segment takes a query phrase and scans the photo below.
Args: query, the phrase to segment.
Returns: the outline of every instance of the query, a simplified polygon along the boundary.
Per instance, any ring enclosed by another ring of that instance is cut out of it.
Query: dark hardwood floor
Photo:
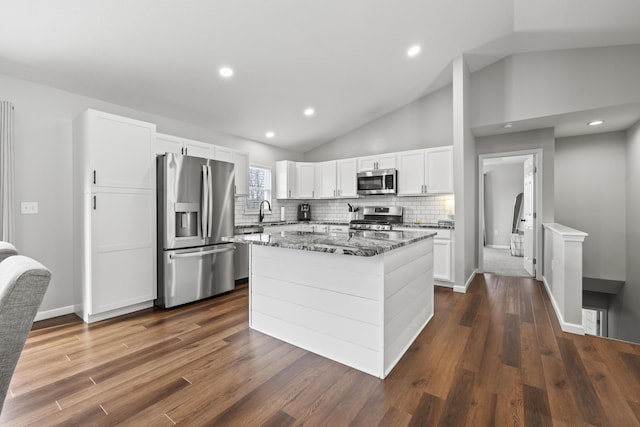
[[[598,338],[562,333],[542,284],[531,279],[478,274],[467,294],[457,294],[448,289],[435,288],[436,314],[389,376],[384,381],[248,329],[247,285],[240,286],[232,293],[173,310],[151,310],[86,326],[72,315],[35,324],[18,365],[0,420],[0,426],[88,426],[117,425],[140,426],[202,425],[285,426],[292,425],[423,426],[510,426],[640,425],[640,346]]]

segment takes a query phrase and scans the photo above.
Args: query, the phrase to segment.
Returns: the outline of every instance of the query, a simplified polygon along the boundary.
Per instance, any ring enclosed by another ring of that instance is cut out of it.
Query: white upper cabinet
[[[320,162],[316,164],[315,195],[316,198],[336,198],[337,180],[337,161],[326,161],[324,162]]]
[[[155,125],[148,123],[88,109],[76,122],[76,131],[81,133],[80,137],[84,143],[82,164],[84,168],[82,174],[92,187],[107,187],[149,189],[155,189],[155,165],[154,161],[155,133]]]
[[[296,173],[295,162],[284,160],[276,162],[276,199],[288,199],[295,198],[295,175]]]
[[[214,159],[214,145],[203,142],[184,139],[184,155],[199,157],[209,159]]]
[[[249,153],[247,152],[233,150],[232,156],[232,160],[235,166],[235,196],[247,195],[248,193],[249,162]]]
[[[307,162],[296,162],[296,198],[314,198],[315,182],[315,164]]]
[[[214,150],[213,159],[221,161],[229,162],[233,162],[233,151],[231,148],[218,146],[214,146]]]
[[[207,143],[159,133],[156,133],[154,152],[158,155],[168,153],[172,153],[192,156],[229,162],[235,164],[235,196],[248,195],[249,154],[249,153]]]
[[[453,146],[448,146],[429,149],[426,150],[426,190],[427,194],[449,193],[454,193],[453,182]]]
[[[166,154],[164,153],[184,154],[184,140],[180,138],[174,136],[158,133],[156,135],[155,150],[154,150],[157,155]]]
[[[159,133],[157,133],[156,136],[155,149],[155,153],[159,155],[167,153],[172,153],[192,156],[210,159],[214,159],[214,146],[207,143],[183,138]]]
[[[344,159],[337,161],[337,197],[358,197],[357,190],[357,159]]]
[[[389,153],[387,154],[383,154],[363,157],[357,158],[357,171],[359,172],[368,170],[385,169],[389,169],[396,168],[396,153]]]
[[[398,190],[397,194],[400,196],[411,195],[425,195],[425,150],[414,150],[412,151],[401,152],[397,154],[398,166]]]
[[[404,196],[408,196],[449,193],[453,193],[453,147],[449,146],[420,150],[416,150],[397,153],[398,171],[398,195]]]
[[[316,163],[316,173],[315,198],[321,198],[358,197],[356,185],[356,168],[357,164],[356,159],[343,159],[345,160],[329,161]]]
[[[356,158],[317,162],[301,162],[281,161],[276,163],[276,198],[351,198],[360,197],[357,193],[357,172],[374,169],[398,169],[398,196],[422,196],[432,194],[453,193],[453,146],[445,146],[436,148],[422,149]]]

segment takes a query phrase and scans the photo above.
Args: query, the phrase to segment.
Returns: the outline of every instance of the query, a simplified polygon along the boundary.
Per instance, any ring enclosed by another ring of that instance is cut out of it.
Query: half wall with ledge
[[[585,331],[582,322],[582,245],[588,234],[557,223],[543,223],[543,281],[563,331],[583,335]]]

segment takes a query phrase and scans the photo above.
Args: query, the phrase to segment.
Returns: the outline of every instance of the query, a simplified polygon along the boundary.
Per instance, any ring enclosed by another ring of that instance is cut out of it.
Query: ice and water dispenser
[[[175,203],[175,238],[184,237],[198,237],[199,235],[198,229],[199,223],[198,219],[199,213],[199,205],[196,203]]]

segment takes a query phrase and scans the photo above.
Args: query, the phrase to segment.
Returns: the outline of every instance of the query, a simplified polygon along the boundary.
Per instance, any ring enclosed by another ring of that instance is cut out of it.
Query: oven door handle
[[[216,249],[205,251],[176,254],[172,253],[168,255],[170,259],[188,258],[195,257],[201,257],[207,255],[225,252],[231,251],[236,249],[235,244],[234,246],[222,248],[223,249]]]

